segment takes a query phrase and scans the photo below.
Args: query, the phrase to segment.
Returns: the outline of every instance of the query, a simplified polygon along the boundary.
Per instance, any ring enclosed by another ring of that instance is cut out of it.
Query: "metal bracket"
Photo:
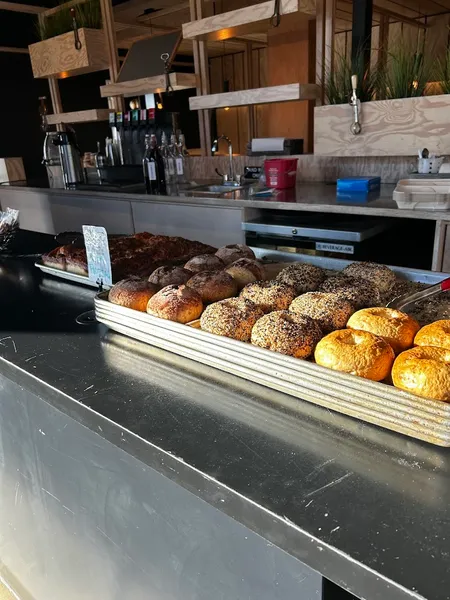
[[[273,27],[277,27],[280,25],[281,19],[280,9],[281,7],[281,0],[275,0],[274,8],[274,12],[270,20],[270,22]]]
[[[170,68],[169,64],[170,56],[168,53],[164,53],[161,55],[161,59],[164,63],[164,69],[166,85],[166,93],[170,95],[174,92],[173,86],[172,86],[170,78]]]
[[[81,50],[82,46],[81,40],[80,40],[79,36],[78,27],[76,19],[76,12],[74,8],[70,8],[70,12],[72,16],[72,24],[74,32],[74,37],[75,43],[74,41],[75,49],[77,50]]]

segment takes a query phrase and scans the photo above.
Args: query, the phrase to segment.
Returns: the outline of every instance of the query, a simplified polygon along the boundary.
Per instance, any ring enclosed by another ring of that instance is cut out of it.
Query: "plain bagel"
[[[449,402],[450,400],[450,350],[444,348],[419,346],[401,353],[396,359],[392,369],[392,378],[393,382],[396,387],[422,397]]]
[[[315,352],[316,363],[330,369],[355,375],[376,381],[381,381],[389,375],[395,356],[391,346],[385,340],[369,332],[350,329],[344,329],[332,332],[321,340],[317,345]]]

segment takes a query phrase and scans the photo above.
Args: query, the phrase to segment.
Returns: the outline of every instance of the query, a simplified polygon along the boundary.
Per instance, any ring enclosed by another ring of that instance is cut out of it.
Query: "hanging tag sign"
[[[94,282],[100,287],[112,287],[112,273],[108,239],[106,229],[102,227],[83,225],[83,233],[86,250],[88,267],[89,279]]]

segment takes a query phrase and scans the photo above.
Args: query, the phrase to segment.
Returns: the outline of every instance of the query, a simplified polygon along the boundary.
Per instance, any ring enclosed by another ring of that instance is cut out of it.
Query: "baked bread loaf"
[[[393,383],[396,387],[422,397],[448,402],[450,401],[450,351],[445,348],[419,346],[401,353],[396,359],[392,369],[392,379]]]
[[[240,297],[250,300],[258,306],[265,312],[284,310],[288,309],[296,294],[294,289],[277,281],[257,281],[246,285],[241,292]]]
[[[374,284],[367,280],[341,275],[331,276],[319,287],[319,291],[324,292],[333,292],[348,300],[356,309],[372,306],[379,306],[381,303],[381,296],[379,290]]]
[[[147,312],[152,315],[160,318],[181,323],[187,323],[199,318],[203,310],[203,304],[200,295],[193,289],[185,285],[171,285],[164,288],[154,295],[149,301],[147,307]]]
[[[377,287],[381,294],[387,294],[392,289],[396,282],[396,275],[389,267],[372,262],[355,262],[346,267],[342,272],[343,275],[354,277],[361,279],[368,280]]]
[[[360,310],[353,314],[347,323],[347,327],[354,329],[367,331],[381,337],[390,344],[396,355],[412,347],[416,333],[419,331],[420,327],[416,320],[405,313],[391,308],[381,307],[373,307]]]
[[[162,266],[158,268],[149,276],[148,281],[160,287],[160,289],[169,285],[181,285],[186,283],[192,276],[192,272],[179,266]]]
[[[315,351],[315,360],[317,364],[333,370],[340,371],[376,381],[380,381],[386,378],[390,373],[395,356],[391,346],[385,340],[369,332],[350,329],[345,329],[332,332],[320,340]]]
[[[196,274],[188,280],[186,285],[195,290],[200,296],[204,304],[209,304],[232,297],[237,295],[238,291],[237,284],[231,275],[224,271],[204,271]]]
[[[291,312],[308,316],[314,319],[325,334],[335,330],[345,328],[348,320],[355,310],[349,301],[335,293],[329,292],[310,292],[301,295],[294,299],[289,308]]]
[[[194,257],[185,264],[184,268],[194,273],[205,271],[213,271],[223,269],[224,263],[216,256],[212,254],[206,254],[200,255]]]
[[[210,305],[206,308],[201,317],[200,323],[202,330],[219,335],[246,342],[250,341],[252,329],[256,322],[264,315],[263,311],[252,302],[242,298],[230,298]]]
[[[253,328],[251,336],[251,344],[297,358],[306,358],[312,355],[316,345],[322,336],[322,332],[316,322],[308,316],[300,315],[284,310],[269,313],[265,315],[257,321]]]
[[[225,265],[229,265],[238,260],[244,258],[255,259],[255,255],[253,251],[248,246],[240,244],[232,244],[221,247],[217,250],[216,255],[218,257],[222,260]]]
[[[243,289],[248,284],[256,281],[265,279],[265,271],[263,265],[252,259],[244,258],[234,262],[226,268],[226,272],[232,276],[238,285],[239,290]]]
[[[439,320],[421,328],[415,337],[414,344],[418,346],[429,346],[450,349],[450,320]]]
[[[148,302],[157,292],[160,289],[155,285],[137,277],[130,277],[119,282],[114,285],[109,292],[108,299],[112,303],[130,308],[136,310],[144,312],[146,311]]]
[[[276,280],[295,289],[297,295],[317,290],[326,278],[326,273],[322,268],[305,263],[295,263],[283,269],[277,276]]]

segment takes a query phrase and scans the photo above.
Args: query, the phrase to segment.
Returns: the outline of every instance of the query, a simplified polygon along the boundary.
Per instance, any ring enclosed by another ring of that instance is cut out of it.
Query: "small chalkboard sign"
[[[112,273],[109,246],[107,233],[105,228],[96,226],[83,225],[83,232],[87,258],[89,279],[97,284],[101,290],[104,286],[112,286]]]

